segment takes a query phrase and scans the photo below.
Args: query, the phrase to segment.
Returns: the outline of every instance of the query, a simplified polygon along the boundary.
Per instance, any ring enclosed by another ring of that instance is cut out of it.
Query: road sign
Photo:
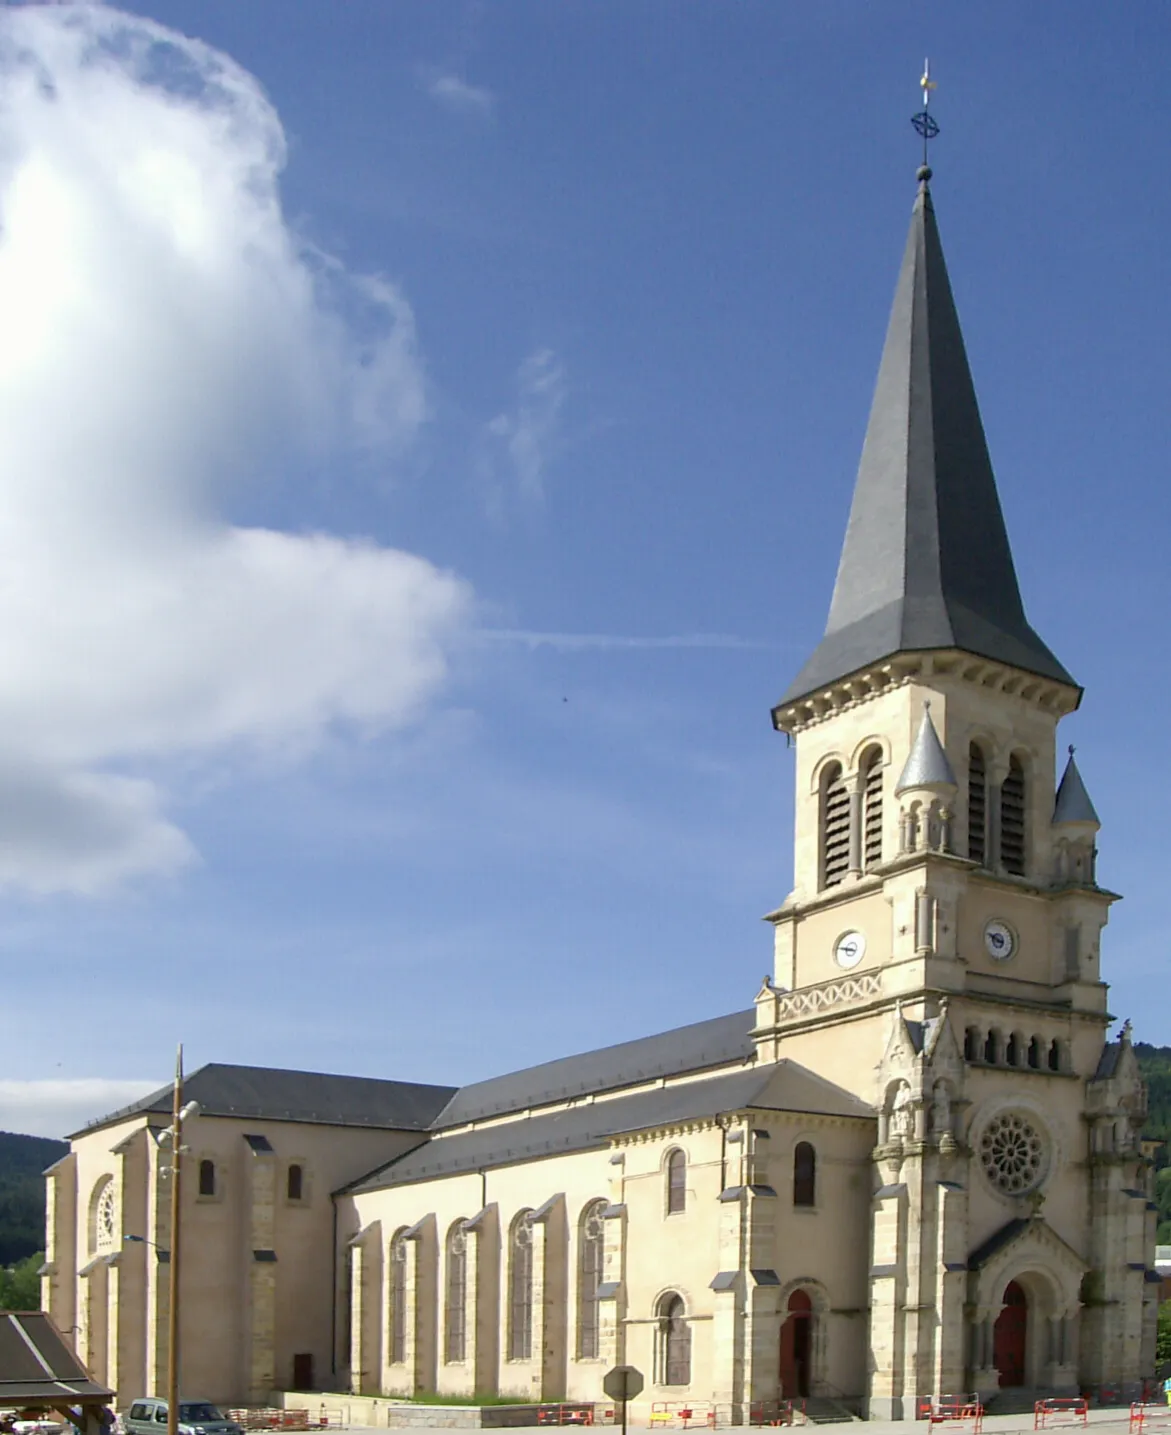
[[[612,1399],[623,1403],[637,1397],[644,1389],[644,1377],[638,1369],[629,1365],[620,1365],[611,1369],[603,1379],[603,1391]]]

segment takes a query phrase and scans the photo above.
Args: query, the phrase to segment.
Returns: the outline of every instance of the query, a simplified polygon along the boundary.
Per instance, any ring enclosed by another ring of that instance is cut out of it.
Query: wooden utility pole
[[[167,1435],[178,1435],[179,1418],[179,1306],[180,1242],[180,1176],[181,1170],[183,1051],[180,1043],[177,1054],[173,1101],[173,1118],[171,1132],[171,1223],[169,1275],[169,1313],[167,1424]]]

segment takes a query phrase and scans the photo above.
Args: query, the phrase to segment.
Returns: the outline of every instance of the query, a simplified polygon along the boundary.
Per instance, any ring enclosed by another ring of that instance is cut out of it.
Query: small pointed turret
[[[895,796],[900,797],[912,789],[924,790],[939,795],[952,795],[958,787],[953,770],[941,743],[930,715],[930,703],[924,706],[924,712],[917,734],[895,790]]]
[[[899,829],[901,854],[923,851],[948,852],[951,845],[951,805],[958,787],[953,770],[941,743],[930,714],[930,703],[926,703],[914,742],[895,789],[900,805]]]
[[[1073,749],[1070,748],[1067,764],[1057,790],[1053,818],[1053,825],[1065,825],[1092,826],[1096,829],[1100,828],[1100,821],[1075,761]]]
[[[1026,620],[992,468],[924,168],[890,319],[825,636],[777,707],[783,707],[895,653],[956,648],[1072,686],[1078,686]]]
[[[1059,884],[1096,885],[1096,836],[1100,828],[1100,821],[1076,764],[1072,745],[1066,767],[1057,790],[1052,824],[1054,841],[1054,877]]]

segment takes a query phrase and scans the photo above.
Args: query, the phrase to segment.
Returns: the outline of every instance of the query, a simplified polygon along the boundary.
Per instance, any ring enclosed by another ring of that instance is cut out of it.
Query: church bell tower
[[[1071,752],[1057,784],[1057,725],[1081,700],[1080,686],[1027,622],[924,168],[902,261],[825,635],[772,713],[797,750],[794,889],[770,919],[775,929],[775,973],[758,994],[756,1042],[764,1059],[794,1058],[873,1103],[877,1118],[870,1245],[869,1410],[873,1416],[912,1418],[916,1400],[948,1391],[1069,1390],[1137,1378],[1152,1364],[1155,1305],[1147,1273],[1153,1240],[1145,1161],[1137,1144],[1146,1102],[1127,1034],[1107,1044],[1107,992],[1099,971],[1099,943],[1114,896],[1097,883],[1097,816]]]

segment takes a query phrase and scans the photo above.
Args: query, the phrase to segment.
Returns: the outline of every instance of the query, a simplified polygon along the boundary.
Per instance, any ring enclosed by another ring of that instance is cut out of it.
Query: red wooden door
[[[781,1328],[780,1338],[779,1369],[782,1399],[794,1399],[809,1396],[812,1332],[812,1301],[806,1292],[799,1290],[793,1293],[788,1302],[788,1316]]]
[[[993,1351],[995,1367],[1000,1375],[1000,1388],[1019,1387],[1025,1385],[1025,1362],[1028,1310],[1027,1298],[1022,1288],[1014,1281],[1009,1283],[1004,1294],[1004,1306],[994,1325]]]

